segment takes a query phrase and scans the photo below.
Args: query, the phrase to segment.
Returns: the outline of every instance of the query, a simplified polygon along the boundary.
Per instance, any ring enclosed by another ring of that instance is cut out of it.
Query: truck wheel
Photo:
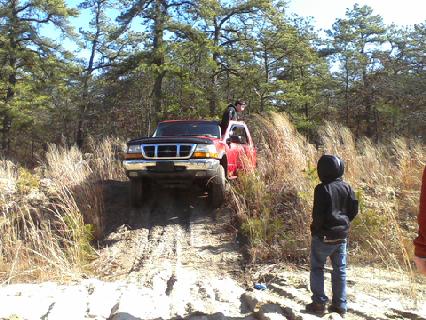
[[[223,203],[225,199],[226,180],[225,176],[225,172],[224,168],[220,165],[218,172],[218,173],[212,180],[210,184],[208,193],[208,197],[210,204],[213,208],[219,208]]]
[[[143,192],[143,188],[142,179],[131,179],[130,182],[130,201],[131,207],[137,208],[141,206],[142,202]]]

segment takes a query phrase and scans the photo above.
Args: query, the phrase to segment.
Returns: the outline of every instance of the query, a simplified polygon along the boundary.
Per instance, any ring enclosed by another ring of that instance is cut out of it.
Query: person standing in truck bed
[[[220,125],[223,134],[227,128],[229,124],[229,121],[237,121],[238,119],[238,113],[244,112],[246,104],[243,100],[237,100],[234,105],[230,103],[222,115],[222,119]]]

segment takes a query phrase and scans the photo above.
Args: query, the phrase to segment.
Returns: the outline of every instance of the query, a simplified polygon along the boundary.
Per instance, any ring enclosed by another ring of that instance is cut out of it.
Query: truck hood
[[[134,139],[127,142],[127,145],[140,144],[161,144],[176,143],[180,143],[185,144],[183,143],[192,144],[214,144],[214,140],[218,140],[214,138],[210,139],[206,137],[189,137],[183,136],[179,137],[177,136],[175,137],[147,137]]]

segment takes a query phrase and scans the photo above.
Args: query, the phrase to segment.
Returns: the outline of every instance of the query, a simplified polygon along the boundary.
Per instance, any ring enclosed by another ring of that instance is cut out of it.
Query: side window
[[[243,144],[247,144],[248,142],[248,138],[244,127],[236,126],[232,128],[231,127],[230,135],[236,135],[241,137],[242,138],[242,142]]]
[[[245,128],[243,128],[244,132],[244,134],[246,141],[245,139],[247,145],[249,142],[248,134],[247,133],[247,129]]]

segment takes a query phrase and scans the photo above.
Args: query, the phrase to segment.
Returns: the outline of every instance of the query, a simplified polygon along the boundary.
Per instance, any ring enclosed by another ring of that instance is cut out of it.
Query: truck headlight
[[[141,145],[137,144],[139,145],[129,145],[128,148],[127,153],[141,153]]]
[[[192,157],[195,158],[219,158],[219,155],[215,145],[211,144],[198,144],[194,152]]]
[[[141,145],[139,144],[135,145],[129,145],[127,151],[127,152],[125,155],[125,160],[138,159],[139,159],[143,158],[142,154]]]

